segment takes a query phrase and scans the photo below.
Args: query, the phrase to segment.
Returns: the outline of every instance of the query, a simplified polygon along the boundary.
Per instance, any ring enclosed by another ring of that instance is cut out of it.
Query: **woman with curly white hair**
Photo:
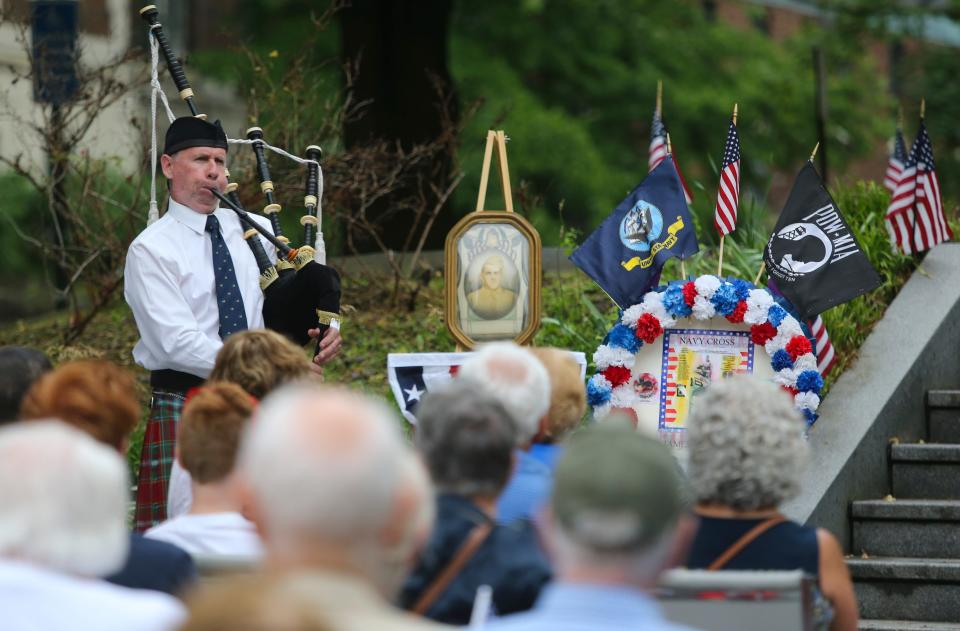
[[[798,492],[800,475],[806,462],[808,448],[803,435],[804,421],[794,407],[790,396],[774,384],[754,377],[736,376],[715,383],[694,399],[688,423],[689,474],[700,524],[687,564],[690,569],[783,570],[800,569],[818,578],[821,593],[831,603],[833,614],[830,631],[851,631],[857,629],[858,611],[852,583],[838,540],[828,531],[791,522],[779,513],[778,506]]]

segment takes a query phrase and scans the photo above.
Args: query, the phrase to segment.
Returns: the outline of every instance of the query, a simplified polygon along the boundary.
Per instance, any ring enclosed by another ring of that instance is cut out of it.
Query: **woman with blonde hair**
[[[790,396],[773,383],[749,376],[736,376],[714,383],[694,399],[688,422],[689,475],[700,523],[687,564],[690,569],[773,570],[802,570],[817,578],[821,592],[833,609],[830,631],[854,631],[857,627],[858,611],[852,583],[838,540],[826,529],[809,527],[789,521],[778,510],[780,504],[798,493],[800,476],[806,463],[808,448],[803,432],[805,425]]]
[[[322,377],[315,371],[316,367],[301,348],[277,332],[265,329],[257,329],[236,333],[227,339],[218,353],[208,382],[228,381],[236,384],[249,394],[259,400],[281,385],[296,381],[308,381],[322,382]],[[176,458],[172,464],[167,501],[167,516],[171,519],[184,514],[190,509],[192,498],[190,477]]]
[[[548,500],[552,486],[552,478],[555,465],[563,449],[561,442],[580,422],[586,410],[585,388],[579,365],[567,350],[550,347],[528,349],[545,368],[549,378],[550,392],[549,407],[545,415],[540,419],[538,431],[525,451],[519,452],[513,475],[498,500],[498,522],[506,524],[523,519],[533,519]]]

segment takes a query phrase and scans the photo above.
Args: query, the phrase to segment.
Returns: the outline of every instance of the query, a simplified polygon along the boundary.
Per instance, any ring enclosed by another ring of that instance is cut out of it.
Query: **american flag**
[[[894,142],[894,150],[889,159],[883,183],[886,188],[892,193],[894,193],[900,180],[901,175],[907,158],[904,141],[901,129],[897,127]]]
[[[667,131],[661,117],[661,113],[659,109],[655,109],[651,126],[651,139],[648,152],[648,173],[653,171],[663,160],[667,154]],[[684,195],[688,205],[692,202],[692,195],[679,167],[675,153],[674,156],[674,163],[684,191]]]
[[[821,317],[817,316],[816,318],[808,323],[815,339],[815,352],[817,357],[818,369],[823,376],[826,376],[833,366],[836,360],[834,349],[830,341],[828,333],[824,323]]]
[[[942,242],[952,239],[953,235],[944,215],[931,144],[924,122],[921,120],[919,131],[905,164],[885,217],[887,227],[894,245],[905,254],[923,252]]]
[[[715,226],[719,233],[724,236],[732,232],[736,226],[739,195],[740,167],[740,144],[736,124],[731,120],[722,161],[715,214]]]
[[[661,114],[659,110],[655,110],[651,126],[651,139],[648,154],[648,172],[652,172],[654,168],[660,164],[667,154],[666,136],[667,134],[665,126],[661,118]]]

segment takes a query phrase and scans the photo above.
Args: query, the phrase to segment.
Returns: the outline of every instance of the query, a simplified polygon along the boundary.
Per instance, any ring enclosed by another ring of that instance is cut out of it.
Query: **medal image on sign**
[[[687,419],[698,395],[712,383],[735,374],[756,374],[765,378],[772,378],[774,373],[770,366],[770,359],[764,348],[752,343],[749,324],[732,323],[723,318],[700,320],[685,318],[677,321],[674,327],[665,328],[662,335],[654,343],[645,345],[638,350],[631,370],[633,387],[636,396],[632,411],[636,414],[638,430],[656,436],[680,454],[686,447]]]
[[[661,381],[666,386],[660,390],[658,425],[659,431],[685,430],[691,402],[695,397],[712,383],[735,374],[753,374],[755,348],[748,331],[736,331],[701,329],[666,329],[664,333],[661,355]]]

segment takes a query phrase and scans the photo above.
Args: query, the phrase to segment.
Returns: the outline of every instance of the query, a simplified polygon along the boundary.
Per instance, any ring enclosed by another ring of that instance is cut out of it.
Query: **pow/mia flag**
[[[808,320],[828,309],[853,299],[878,287],[881,283],[881,279],[860,247],[854,234],[841,215],[835,203],[824,186],[812,163],[808,161],[799,174],[764,251],[764,260],[770,276],[778,289],[798,310],[804,320]]]
[[[695,229],[672,156],[668,154],[631,193],[614,210],[571,256],[571,261],[589,276],[623,309],[642,301],[643,295],[658,281],[662,267],[669,258],[676,256],[684,258],[698,251]]]

